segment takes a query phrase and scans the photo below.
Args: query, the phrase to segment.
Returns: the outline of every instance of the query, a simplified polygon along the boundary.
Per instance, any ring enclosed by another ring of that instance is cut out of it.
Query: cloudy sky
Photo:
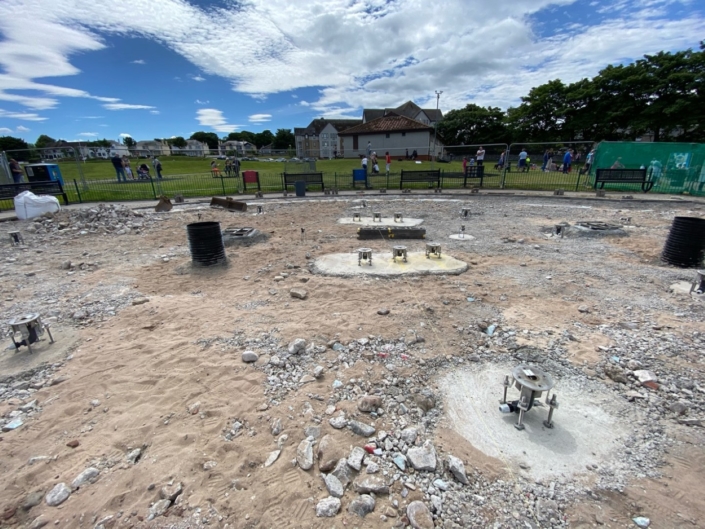
[[[108,3],[79,0],[0,0],[0,135],[15,135],[32,142],[42,133],[69,140],[103,138],[116,139],[127,134],[137,139],[186,135],[198,130],[215,131],[221,136],[234,131],[303,127],[316,117],[360,117],[362,107],[396,106],[410,99],[423,106],[436,107],[435,90],[442,91],[440,107],[444,112],[471,102],[508,108],[532,87],[558,77],[567,83],[595,74],[607,64],[625,63],[657,51],[696,48],[705,35],[705,1],[696,0],[307,0],[123,0]]]

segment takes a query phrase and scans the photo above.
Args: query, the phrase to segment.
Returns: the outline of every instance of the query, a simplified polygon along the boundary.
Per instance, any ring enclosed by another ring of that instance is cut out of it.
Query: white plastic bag
[[[14,198],[15,211],[17,215],[18,219],[22,220],[34,218],[42,215],[45,213],[54,213],[61,210],[59,200],[53,196],[44,195],[38,196],[30,191],[24,191]]]

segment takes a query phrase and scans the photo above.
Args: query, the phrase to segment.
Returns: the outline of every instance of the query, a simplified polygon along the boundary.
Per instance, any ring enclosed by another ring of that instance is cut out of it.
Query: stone
[[[352,481],[351,471],[346,458],[341,458],[336,465],[331,474],[335,476],[341,483],[344,488]]]
[[[212,460],[211,461],[207,461],[207,462],[203,464],[203,469],[204,471],[208,471],[213,469],[217,466],[217,462]]]
[[[431,510],[438,515],[440,515],[442,511],[442,501],[440,497],[436,495],[431,495],[430,500],[431,498]]]
[[[390,310],[386,308],[382,308],[377,311],[378,316],[379,315],[385,316],[390,314]]]
[[[347,459],[347,462],[350,467],[357,471],[361,471],[362,464],[366,453],[364,449],[356,446],[352,450],[350,454]]]
[[[313,382],[317,379],[316,378],[310,375],[305,375],[300,379],[300,383],[304,384]]]
[[[368,514],[374,511],[375,505],[375,499],[369,495],[363,494],[351,502],[348,508],[348,512],[355,514],[360,517],[363,518]]]
[[[181,482],[176,482],[176,483],[169,485],[168,484],[161,487],[159,493],[160,499],[165,499],[174,502],[179,495],[183,493],[183,486]]]
[[[100,473],[100,470],[94,467],[89,467],[78,475],[73,481],[71,485],[71,489],[75,490],[85,485],[90,483],[94,483],[96,479]]]
[[[322,438],[318,446],[317,455],[319,463],[319,470],[322,472],[328,472],[332,470],[342,456],[342,450],[336,445],[332,436],[328,434]]]
[[[371,412],[375,411],[383,406],[383,401],[382,397],[374,395],[367,395],[358,400],[358,409],[363,412]]]
[[[389,486],[381,477],[365,475],[367,476],[359,476],[353,483],[353,489],[357,492],[362,494],[366,493],[385,494],[389,494]]]
[[[144,304],[150,301],[149,300],[149,299],[145,297],[138,297],[133,300],[132,303],[133,306]]]
[[[605,366],[604,371],[607,376],[614,381],[618,383],[624,384],[628,383],[626,376],[623,371],[619,366],[609,364]]]
[[[292,288],[290,291],[290,296],[293,298],[304,300],[306,299],[308,294],[307,290],[300,288],[296,287],[298,288]]]
[[[426,413],[435,407],[435,398],[429,393],[418,393],[413,395],[412,399],[417,406],[422,409]]]
[[[419,501],[412,501],[407,507],[407,515],[410,525],[415,529],[434,529],[433,518],[429,510],[423,502]]]
[[[33,521],[29,527],[31,528],[29,529],[40,529],[45,526],[49,524],[50,520],[46,517],[42,515],[41,515],[36,518]]]
[[[271,452],[264,464],[264,467],[267,468],[271,466],[278,458],[281,452],[281,450],[276,450],[272,452]]]
[[[373,474],[377,473],[381,470],[380,466],[376,463],[372,461],[365,462],[366,466],[366,472],[369,474]]]
[[[314,370],[313,375],[316,379],[320,378],[323,374],[324,373],[324,369],[323,366],[318,365]]]
[[[187,410],[189,414],[195,415],[199,412],[201,403],[199,402],[195,402],[188,406]]]
[[[589,307],[586,305],[581,305],[578,307],[578,311],[581,313],[589,313],[590,311]]]
[[[447,456],[448,469],[457,481],[465,485],[469,483],[462,460],[452,455]]]
[[[48,506],[57,506],[67,500],[71,494],[71,491],[68,486],[64,483],[58,483],[47,493],[45,497],[45,501]]]
[[[297,354],[301,352],[305,351],[306,345],[306,340],[302,339],[303,338],[298,338],[291,342],[288,347],[289,354]]]
[[[689,406],[682,402],[675,402],[667,406],[669,410],[677,415],[682,416],[688,414]]]
[[[638,370],[633,372],[634,376],[638,379],[641,384],[645,384],[647,382],[659,382],[656,376],[653,372],[646,370]]]
[[[281,433],[282,429],[282,423],[280,418],[277,418],[272,421],[271,432],[273,436],[277,436]]]
[[[434,487],[442,491],[447,491],[449,487],[448,483],[440,479],[437,479],[433,481],[433,483]]]
[[[67,261],[62,262],[61,267],[62,270],[69,270],[72,268],[72,264],[70,260],[65,260]]]
[[[405,429],[401,431],[401,439],[405,442],[410,445],[414,444],[418,435],[418,429],[411,427]]]
[[[348,422],[344,415],[340,415],[329,419],[328,423],[335,429],[341,429],[346,427],[348,423]]]
[[[155,518],[161,516],[166,513],[166,512],[171,505],[171,501],[167,499],[161,499],[152,505],[149,510],[149,515],[148,519],[150,520]]]
[[[341,505],[341,501],[336,497],[329,497],[321,500],[317,503],[316,508],[316,517],[333,517],[340,511]]]
[[[252,363],[257,361],[258,359],[258,355],[253,351],[247,350],[249,351],[244,351],[242,354],[242,361],[246,363]]]
[[[334,474],[328,474],[323,477],[327,489],[330,495],[340,499],[344,494],[344,487],[340,481]]]
[[[647,528],[650,526],[651,522],[649,518],[640,516],[632,518],[632,520],[638,527],[643,528]]]
[[[78,447],[80,444],[81,443],[77,440],[73,440],[66,443],[66,445],[67,447],[74,448]]]
[[[313,437],[314,440],[320,438],[321,434],[321,426],[319,425],[310,425],[312,426],[307,426],[304,430],[305,435],[308,439],[308,437]]]
[[[373,436],[376,430],[373,426],[357,421],[353,420],[348,422],[347,426],[351,430],[356,434],[361,436],[368,437]]]
[[[414,469],[421,471],[435,471],[436,467],[436,453],[435,448],[431,442],[428,440],[420,447],[410,448],[406,454],[407,459]]]
[[[405,471],[406,469],[406,465],[407,461],[404,455],[400,454],[397,455],[392,458],[394,463],[400,470]]]
[[[36,491],[29,494],[22,505],[22,509],[26,511],[30,510],[34,507],[40,504],[45,494],[41,491]]]
[[[304,470],[309,470],[313,465],[313,441],[308,438],[301,441],[297,448],[296,455],[296,460],[300,468]]]

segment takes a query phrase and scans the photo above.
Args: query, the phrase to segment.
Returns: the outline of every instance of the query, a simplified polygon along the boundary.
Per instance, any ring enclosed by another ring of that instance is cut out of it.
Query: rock
[[[649,527],[651,522],[649,518],[643,517],[639,516],[641,517],[636,517],[632,518],[632,521],[639,527],[643,528],[647,528]]]
[[[659,382],[656,376],[653,372],[646,370],[638,370],[633,372],[634,376],[638,379],[641,384],[645,384],[647,382]]]
[[[297,354],[301,352],[305,351],[306,345],[306,340],[302,339],[303,338],[298,338],[291,342],[288,347],[289,354]]]
[[[338,478],[332,474],[328,474],[324,476],[324,481],[327,489],[330,495],[340,499],[344,494],[344,488],[342,484]]]
[[[258,355],[253,351],[247,350],[242,353],[242,361],[246,363],[252,363],[257,361],[258,359]]]
[[[75,490],[87,484],[95,482],[96,478],[100,474],[100,470],[94,467],[89,467],[78,475],[73,481],[71,485],[71,489]]]
[[[305,375],[300,379],[300,383],[304,384],[308,383],[313,382],[316,380],[313,376],[309,375]]]
[[[16,507],[8,507],[0,514],[0,518],[4,520],[8,520],[15,516],[17,509]]]
[[[187,410],[189,414],[195,415],[199,412],[201,403],[199,401],[188,406]]]
[[[147,303],[149,302],[149,299],[145,297],[139,297],[137,298],[136,298],[132,301],[132,305],[135,306]]]
[[[465,485],[469,483],[462,460],[452,455],[447,456],[448,469],[453,475],[457,481]]]
[[[385,316],[390,314],[390,310],[386,308],[382,308],[377,311],[378,316],[379,315]]]
[[[352,420],[348,422],[347,426],[351,430],[356,434],[361,436],[368,437],[372,436],[376,430],[373,426],[357,421]]]
[[[171,485],[166,485],[162,486],[159,492],[160,499],[165,499],[174,502],[179,495],[183,492],[183,486],[181,482],[177,482]]]
[[[280,418],[277,418],[272,421],[271,432],[273,436],[277,436],[281,433],[282,429],[282,423]]]
[[[150,520],[165,514],[168,509],[171,505],[171,501],[167,499],[161,499],[151,506],[149,510],[149,515],[148,519]]]
[[[339,511],[341,507],[341,501],[336,497],[329,497],[321,500],[317,503],[316,508],[316,517],[334,517]]]
[[[46,517],[42,515],[41,515],[36,518],[33,521],[29,527],[31,528],[29,529],[40,529],[45,526],[49,524],[50,520]]]
[[[341,458],[336,465],[331,474],[335,476],[341,483],[344,488],[352,481],[351,471],[346,458]]]
[[[41,491],[36,491],[29,494],[22,505],[22,509],[26,511],[30,510],[34,507],[40,504],[45,494]]]
[[[434,529],[434,525],[432,516],[429,510],[423,502],[419,501],[412,501],[407,507],[407,515],[410,525],[415,529]]]
[[[323,374],[324,370],[323,366],[318,365],[314,370],[313,376],[317,379],[320,378]]]
[[[71,494],[71,491],[68,486],[64,483],[58,483],[47,493],[45,497],[45,501],[48,506],[57,506],[67,500]]]
[[[298,288],[292,288],[290,291],[290,296],[293,298],[299,299],[303,300],[307,298],[308,293],[305,289],[296,287]]]
[[[416,405],[420,408],[425,412],[427,412],[435,407],[435,399],[432,394],[428,393],[418,393],[413,395],[412,399]]]
[[[558,504],[555,500],[543,498],[539,498],[536,503],[536,514],[537,518],[541,521],[547,522],[552,518],[556,516],[559,512]]]
[[[212,460],[210,460],[203,464],[203,469],[204,471],[208,471],[213,469],[217,466],[217,462]]]
[[[578,311],[581,313],[589,313],[590,311],[589,307],[586,305],[581,305],[578,307]]]
[[[72,266],[72,264],[70,260],[65,260],[67,261],[62,262],[61,267],[62,270],[70,270]]]
[[[375,505],[375,501],[373,497],[369,495],[363,494],[351,502],[348,508],[348,512],[355,514],[360,517],[363,518],[368,514],[374,511]]]
[[[66,444],[67,447],[74,448],[78,447],[80,444],[81,443],[77,440],[72,440]]]
[[[317,455],[319,463],[319,470],[322,472],[328,472],[332,470],[342,456],[342,450],[339,449],[335,443],[333,437],[330,435],[325,435],[321,440],[318,446]]]
[[[401,439],[405,442],[410,445],[414,444],[418,435],[418,429],[411,427],[405,429],[401,431]]]
[[[72,319],[77,320],[85,319],[87,317],[87,313],[88,312],[79,310],[79,311],[74,312],[72,316]]]
[[[668,406],[669,410],[677,415],[682,416],[688,414],[689,406],[682,402],[675,402]]]
[[[321,426],[319,425],[314,425],[310,426],[307,426],[304,430],[305,435],[308,439],[308,437],[313,437],[314,440],[319,438],[321,435]]]
[[[331,426],[336,429],[341,429],[347,426],[348,422],[344,415],[340,415],[329,419],[329,421],[328,421]]]
[[[383,406],[383,401],[382,397],[374,395],[368,395],[361,398],[358,402],[358,409],[363,412],[371,412],[375,411]]]
[[[440,479],[437,479],[433,481],[433,486],[442,491],[447,491],[449,486],[446,482]]]
[[[313,465],[313,441],[308,438],[301,441],[297,448],[296,455],[296,460],[300,468],[304,470],[309,470]]]
[[[624,384],[628,383],[626,376],[623,371],[619,366],[609,364],[605,366],[604,371],[607,376],[614,381],[618,383]]]
[[[398,514],[397,510],[393,507],[391,506],[387,506],[384,513],[387,517],[391,518],[395,518],[399,515]]]
[[[138,462],[141,457],[142,453],[142,452],[141,448],[137,448],[127,453],[126,458],[130,463],[135,464]]]
[[[435,471],[436,467],[436,453],[435,448],[431,442],[427,440],[422,447],[416,447],[408,449],[406,456],[408,461],[416,470],[423,471]]]
[[[366,461],[366,472],[369,474],[374,474],[379,472],[380,470],[380,466],[376,463],[372,461],[368,461],[367,463]]]
[[[399,454],[395,456],[394,455],[393,461],[394,463],[400,470],[405,471],[406,469],[406,465],[407,461],[404,455],[400,454]]]
[[[272,452],[271,452],[264,464],[264,467],[267,468],[271,466],[278,458],[281,452],[281,450],[276,450]]]
[[[375,476],[371,476],[359,476],[353,483],[353,489],[357,492],[362,494],[366,493],[385,494],[389,494],[389,487],[382,478]]]
[[[366,454],[364,449],[356,446],[353,449],[347,459],[347,462],[350,467],[357,471],[360,471],[362,466],[363,460]]]

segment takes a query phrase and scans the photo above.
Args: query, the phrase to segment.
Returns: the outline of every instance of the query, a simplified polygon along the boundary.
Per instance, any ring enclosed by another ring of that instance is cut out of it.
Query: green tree
[[[542,142],[559,141],[563,139],[573,139],[562,137],[564,133],[563,127],[566,117],[566,86],[559,80],[552,80],[545,84],[532,88],[527,96],[521,98],[522,102],[519,107],[507,109],[507,123],[512,132],[513,140],[518,141],[531,141]]]
[[[265,130],[261,132],[256,134],[255,135],[255,139],[254,144],[259,148],[263,147],[270,144],[274,142],[274,134],[269,130]]]
[[[295,137],[293,133],[290,129],[278,129],[275,135],[272,143],[274,149],[287,149],[291,146],[295,145]]]
[[[17,150],[19,152],[12,152],[8,153],[8,158],[13,158],[19,161],[28,161],[30,153],[28,144],[23,139],[10,136],[0,136],[0,151],[13,151]]]
[[[186,140],[182,137],[180,136],[176,136],[178,137],[171,138],[167,141],[169,144],[180,149],[186,148],[187,144]]]
[[[219,142],[219,138],[215,133],[199,131],[191,135],[189,139],[199,141],[207,144],[209,149],[215,150],[218,149]]]
[[[133,138],[129,136],[125,136],[123,139],[123,144],[129,148],[127,149],[129,149],[135,146],[136,142]]]
[[[475,104],[468,104],[465,108],[448,112],[437,126],[438,135],[446,145],[493,143],[503,143],[509,140],[507,128],[505,122],[505,114],[499,107],[481,107]]]
[[[41,134],[35,142],[35,147],[40,149],[49,147],[56,143],[56,140],[47,135]]]

